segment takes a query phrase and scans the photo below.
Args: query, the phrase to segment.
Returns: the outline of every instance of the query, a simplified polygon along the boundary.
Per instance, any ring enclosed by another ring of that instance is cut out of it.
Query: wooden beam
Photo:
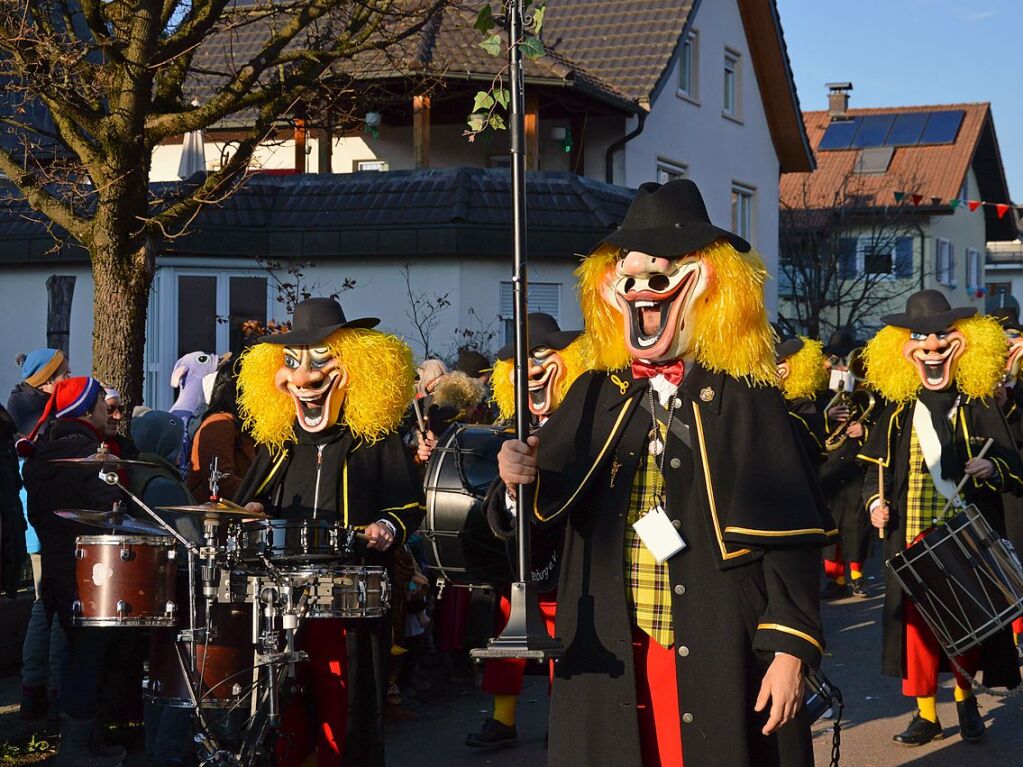
[[[294,168],[296,173],[304,173],[306,169],[306,149],[307,129],[304,119],[299,118],[295,119],[294,140],[295,145]]]
[[[430,117],[431,97],[426,95],[415,95],[413,99],[413,131],[415,168],[430,168]]]
[[[526,158],[526,171],[539,171],[539,100],[535,91],[526,95],[526,112],[524,116],[524,123]]]

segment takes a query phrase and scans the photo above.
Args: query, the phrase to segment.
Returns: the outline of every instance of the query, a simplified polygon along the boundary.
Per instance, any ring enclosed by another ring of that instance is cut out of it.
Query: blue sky
[[[852,81],[851,107],[867,107],[990,101],[1012,201],[1023,204],[1023,103],[1018,86],[1023,18],[1023,0],[787,0],[777,0],[802,109],[815,110],[827,108],[825,82]]]

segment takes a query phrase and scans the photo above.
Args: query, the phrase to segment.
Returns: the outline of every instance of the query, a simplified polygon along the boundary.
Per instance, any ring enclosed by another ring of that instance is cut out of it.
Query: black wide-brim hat
[[[557,322],[551,315],[544,313],[530,313],[527,318],[527,327],[530,350],[542,347],[558,350],[562,350],[578,337],[582,331],[562,331]],[[501,348],[497,354],[497,359],[504,361],[512,359],[515,351],[515,346],[513,342]]]
[[[804,346],[804,342],[801,338],[795,337],[781,339],[775,345],[776,363],[779,363],[800,351]]]
[[[663,258],[675,258],[701,249],[719,239],[725,239],[739,252],[747,252],[752,248],[746,240],[734,233],[711,224],[701,193],[696,184],[689,179],[676,179],[664,184],[649,182],[641,185],[620,227],[602,240],[600,244],[609,244]]]
[[[844,329],[840,329],[833,332],[823,350],[825,354],[841,357],[846,357],[855,349],[860,345],[853,334],[849,331]]]
[[[279,345],[296,346],[309,346],[321,342],[337,330],[345,328],[372,328],[379,324],[379,318],[362,318],[348,321],[339,302],[331,298],[308,298],[295,306],[291,330],[287,333],[271,334],[260,338],[259,342]]]
[[[887,315],[880,318],[884,324],[907,329],[913,332],[929,334],[940,332],[947,329],[956,321],[974,316],[978,310],[974,307],[963,307],[952,309],[946,297],[941,292],[927,288],[912,295],[907,299],[906,312]]]
[[[1018,311],[1016,307],[1012,306],[1003,306],[991,312],[991,316],[997,320],[1004,330],[1011,330],[1023,331],[1023,325],[1020,324]]]

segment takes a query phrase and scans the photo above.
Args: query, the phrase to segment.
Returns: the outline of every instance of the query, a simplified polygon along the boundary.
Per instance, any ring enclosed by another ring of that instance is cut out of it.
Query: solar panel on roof
[[[942,144],[954,142],[964,115],[963,111],[943,111],[930,113],[927,123],[919,140],[919,144]]]
[[[894,115],[890,114],[867,116],[860,118],[860,127],[851,143],[852,147],[862,148],[882,146],[894,121]]]
[[[839,120],[831,122],[818,145],[818,149],[824,150],[833,149],[844,149],[849,148],[851,142],[859,126],[859,117],[847,120]]]
[[[898,114],[885,142],[889,146],[911,146],[917,143],[926,123],[930,113],[922,112]]]

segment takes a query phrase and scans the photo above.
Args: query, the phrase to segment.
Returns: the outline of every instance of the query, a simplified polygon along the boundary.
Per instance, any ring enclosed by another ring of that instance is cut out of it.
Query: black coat
[[[825,428],[824,415],[820,413],[814,400],[806,398],[800,398],[786,402],[796,436],[812,463],[816,464],[823,463],[827,456],[824,445],[825,437]]]
[[[0,593],[13,598],[21,581],[26,554],[25,533],[27,529],[20,497],[21,481],[18,457],[15,450],[16,425],[5,409],[0,405]]]
[[[908,491],[909,456],[914,404],[910,403],[889,403],[882,412],[859,457],[868,463],[863,485],[863,500],[866,510],[877,496],[879,487],[878,465],[883,465],[885,493],[891,516],[885,531],[884,554],[886,561],[906,547],[906,527],[904,513]],[[987,482],[972,480],[964,489],[965,500],[976,506],[997,531],[1004,533],[1003,511],[999,492],[1022,492],[1023,467],[1001,412],[995,406],[976,400],[964,400],[955,418],[955,439],[962,455],[971,456],[979,449],[971,440],[993,438],[994,442],[986,457],[996,464],[997,475]],[[904,657],[904,592],[890,569],[885,567],[886,590],[883,617],[882,670],[886,675],[905,678]],[[1008,628],[985,643],[982,667],[985,685],[1015,687],[1021,682],[1017,656]]]
[[[752,711],[764,671],[776,652],[791,653],[815,668],[821,659],[823,639],[819,611],[819,551],[831,526],[808,458],[797,442],[780,391],[755,387],[695,365],[680,388],[676,416],[688,429],[690,450],[672,430],[665,445],[666,511],[689,546],[669,560],[677,669],[676,683],[682,717],[682,742],[686,767],[794,764],[812,763],[807,725],[799,720],[770,738],[759,733],[767,717]],[[552,699],[549,762],[553,767],[637,767],[641,764],[630,620],[623,581],[625,528],[632,478],[645,455],[652,418],[644,407],[648,383],[625,370],[613,376],[589,372],[579,378],[540,435],[538,492],[533,506],[537,524],[568,522],[558,601],[557,634],[566,645],[566,655],[556,666]]]
[[[101,441],[97,433],[90,425],[76,419],[60,419],[52,422],[43,436],[36,441],[34,454],[25,461],[24,478],[28,501],[28,516],[39,537],[42,562],[41,592],[48,612],[56,612],[63,625],[70,626],[72,602],[78,598],[75,570],[75,540],[77,536],[94,535],[101,532],[94,527],[67,520],[53,513],[60,508],[109,510],[120,497],[120,492],[102,481],[96,468],[54,463],[52,459],[85,457],[96,452]]]
[[[1023,553],[1023,497],[1009,492],[1002,495],[1002,499],[1005,516],[1005,527],[1006,535],[1018,553]],[[1004,406],[1003,410],[1013,443],[1018,453],[1023,448],[1023,384],[1018,383],[1008,390],[1008,398]]]

